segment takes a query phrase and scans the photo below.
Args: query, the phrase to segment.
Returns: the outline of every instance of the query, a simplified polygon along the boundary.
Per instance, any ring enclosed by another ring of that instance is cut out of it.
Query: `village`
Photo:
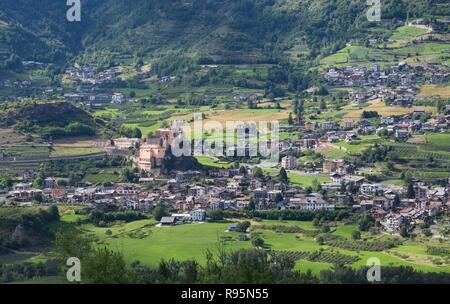
[[[345,209],[355,212],[369,212],[387,233],[398,234],[402,226],[414,226],[422,223],[432,225],[435,214],[448,214],[450,210],[450,180],[439,186],[426,179],[411,178],[406,185],[397,185],[369,180],[366,173],[371,170],[346,159],[323,157],[318,164],[307,166],[298,163],[298,154],[332,147],[345,151],[341,143],[351,144],[371,135],[378,135],[389,141],[403,143],[420,134],[445,133],[449,131],[450,119],[450,105],[444,105],[437,114],[416,108],[407,114],[387,116],[371,111],[364,111],[360,119],[346,119],[315,122],[296,115],[292,125],[282,127],[282,131],[301,134],[299,139],[288,138],[279,141],[280,159],[278,166],[267,168],[253,164],[235,162],[232,168],[205,168],[201,166],[194,170],[167,170],[164,163],[171,157],[170,148],[175,138],[182,135],[182,130],[177,127],[159,129],[145,139],[120,137],[113,140],[104,147],[110,157],[119,156],[130,160],[134,166],[135,183],[114,183],[102,186],[85,183],[77,187],[60,185],[58,176],[47,176],[41,189],[32,186],[38,172],[26,170],[16,179],[21,181],[8,189],[0,189],[0,201],[7,205],[30,206],[34,204],[76,204],[97,208],[104,205],[112,205],[128,210],[150,212],[159,204],[177,212],[161,219],[160,225],[172,225],[189,222],[205,222],[208,210],[221,210],[235,212],[254,210],[280,210],[331,211]],[[417,83],[436,83],[449,81],[450,74],[447,69],[438,65],[401,62],[387,71],[381,71],[379,66],[374,64],[371,69],[363,67],[332,68],[322,75],[331,89],[350,88],[346,97],[355,106],[374,101],[382,102],[388,106],[410,108],[419,100]],[[77,83],[76,92],[64,93],[64,99],[69,102],[88,103],[93,108],[98,104],[100,108],[106,103],[121,105],[129,100],[121,93],[109,93],[100,87],[117,81],[120,70],[114,69],[98,72],[94,65],[81,68],[75,67],[67,69],[65,74]],[[291,184],[287,176],[288,172],[300,172],[310,177],[327,176],[327,182],[316,182],[314,187],[301,187]],[[255,94],[238,94],[233,97],[236,102],[258,103],[261,99]],[[2,85],[13,85],[26,86],[31,84],[6,82]],[[174,80],[170,77],[161,78],[162,82]]]
[[[31,206],[35,204],[63,204],[88,206],[95,209],[107,205],[112,205],[128,210],[151,212],[158,204],[176,212],[161,219],[160,225],[172,225],[190,222],[201,222],[206,220],[207,210],[221,210],[235,212],[250,210],[279,210],[332,211],[342,209],[349,209],[353,212],[368,212],[380,223],[386,232],[397,235],[401,227],[422,224],[433,225],[433,217],[437,214],[448,213],[450,209],[450,178],[445,186],[436,187],[425,181],[413,178],[407,188],[400,186],[368,181],[356,166],[343,159],[325,159],[321,166],[308,174],[327,174],[331,181],[305,188],[293,186],[285,173],[298,170],[296,158],[289,155],[283,156],[278,166],[280,173],[266,173],[258,167],[245,164],[232,168],[215,168],[180,171],[176,169],[165,174],[162,169],[175,133],[170,129],[160,129],[143,143],[139,139],[119,138],[114,141],[114,145],[110,147],[110,154],[127,155],[132,147],[139,147],[139,156],[130,156],[138,169],[135,174],[137,181],[133,183],[121,183],[99,186],[85,184],[78,187],[60,186],[58,177],[46,177],[41,190],[32,186],[37,172],[26,170],[17,179],[22,181],[16,184],[10,189],[1,189],[5,205]],[[297,148],[292,144],[287,147],[285,142],[280,143],[281,150],[286,153],[298,149],[313,148],[320,144],[322,139],[308,137],[301,141],[301,147]],[[324,137],[329,138],[329,132]]]

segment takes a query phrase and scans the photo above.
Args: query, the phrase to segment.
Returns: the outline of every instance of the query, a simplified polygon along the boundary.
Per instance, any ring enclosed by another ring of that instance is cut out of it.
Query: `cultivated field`
[[[434,113],[436,112],[436,108],[429,106],[422,106],[407,108],[408,107],[392,106],[388,106],[380,100],[376,100],[368,103],[368,105],[360,108],[359,106],[354,104],[346,106],[345,109],[351,111],[345,115],[344,119],[356,120],[360,120],[361,116],[364,111],[376,111],[379,115],[384,116],[389,116],[404,115],[412,112],[417,109],[419,110],[423,110]]]
[[[99,245],[107,245],[113,249],[122,251],[128,263],[138,259],[145,264],[154,266],[162,259],[176,258],[180,260],[195,259],[201,263],[205,263],[205,254],[207,250],[216,251],[219,240],[225,241],[225,250],[233,250],[253,247],[249,241],[238,241],[236,237],[243,233],[233,232],[226,232],[228,223],[209,223],[180,225],[172,227],[154,227],[155,222],[151,220],[143,220],[130,223],[118,225],[108,228],[99,228],[92,225],[82,225],[89,234],[95,236]],[[368,258],[373,257],[378,257],[383,265],[400,265],[411,266],[418,270],[437,272],[450,272],[450,263],[440,259],[441,266],[433,263],[439,258],[426,254],[426,246],[436,242],[429,240],[408,241],[404,244],[390,250],[378,251],[367,251],[342,249],[325,245],[319,245],[308,232],[317,231],[311,222],[265,220],[252,223],[252,230],[258,233],[264,240],[266,249],[285,253],[299,258],[296,268],[302,271],[310,269],[316,274],[321,270],[330,268],[336,261],[351,261],[350,266],[358,268],[365,265]],[[331,230],[333,234],[351,241],[351,233],[358,228],[353,225],[339,225]],[[306,233],[283,233],[277,232],[269,227],[274,225],[291,226],[296,226]],[[374,236],[364,232],[362,237],[368,241],[387,240],[388,237],[382,234]],[[109,237],[106,232],[109,228],[113,232]],[[318,250],[324,252],[317,255]]]
[[[421,86],[421,90],[418,96],[421,97],[435,97],[446,98],[450,98],[450,85],[440,85],[428,84],[430,85],[425,85]]]
[[[414,38],[418,37],[425,34],[429,32],[430,31],[426,29],[413,26],[403,26],[396,29],[393,34],[389,39],[393,41],[396,41],[407,42]]]

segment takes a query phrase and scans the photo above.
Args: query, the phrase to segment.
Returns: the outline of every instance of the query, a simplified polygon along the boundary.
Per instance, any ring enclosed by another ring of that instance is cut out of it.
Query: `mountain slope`
[[[311,51],[311,57],[335,51],[351,38],[364,38],[374,26],[389,27],[389,23],[412,17],[449,16],[449,6],[446,0],[420,0],[416,1],[396,0],[383,0],[382,24],[368,23],[366,16],[367,7],[364,0],[224,0],[132,0],[86,0],[82,1],[82,22],[67,23],[65,1],[43,0],[2,0],[0,4],[0,64],[11,58],[12,53],[23,59],[60,63],[77,56],[82,61],[111,62],[114,58],[125,56],[129,58],[154,56],[172,50],[181,50],[190,56],[220,62],[263,62],[281,58],[283,51],[291,47],[294,41],[303,41]]]

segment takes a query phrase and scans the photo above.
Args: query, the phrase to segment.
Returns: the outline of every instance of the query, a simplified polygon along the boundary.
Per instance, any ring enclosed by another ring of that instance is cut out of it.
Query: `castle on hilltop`
[[[175,123],[173,128],[163,128],[156,130],[155,134],[148,136],[146,144],[141,145],[139,152],[138,165],[140,169],[145,171],[150,172],[161,169],[163,165],[164,160],[169,157],[168,152],[175,138],[182,134],[181,128],[175,127]]]

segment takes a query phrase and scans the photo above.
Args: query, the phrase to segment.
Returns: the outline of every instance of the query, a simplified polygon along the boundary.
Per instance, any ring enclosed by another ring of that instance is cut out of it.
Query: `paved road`
[[[93,159],[97,159],[102,158],[107,155],[106,151],[101,153],[91,154],[82,156],[78,156],[56,157],[50,158],[34,159],[30,159],[8,160],[0,160],[0,165],[22,164],[33,163],[40,163],[53,161],[68,160],[74,160]]]

